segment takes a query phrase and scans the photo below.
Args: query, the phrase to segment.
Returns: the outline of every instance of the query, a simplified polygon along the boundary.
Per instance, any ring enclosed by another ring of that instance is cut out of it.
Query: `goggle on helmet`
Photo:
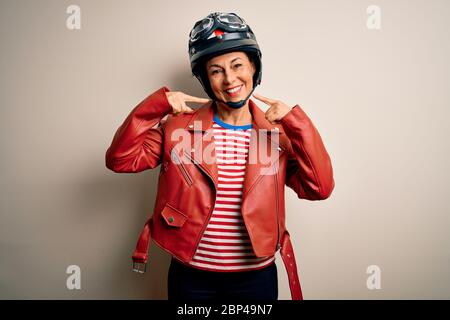
[[[190,42],[195,42],[201,38],[206,39],[212,38],[214,35],[212,34],[215,29],[220,29],[225,30],[230,32],[239,31],[247,31],[248,27],[244,20],[235,14],[233,13],[212,13],[205,18],[197,22],[194,26],[190,33]]]

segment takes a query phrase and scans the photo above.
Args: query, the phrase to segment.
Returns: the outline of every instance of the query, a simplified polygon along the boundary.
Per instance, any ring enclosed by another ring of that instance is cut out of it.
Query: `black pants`
[[[262,269],[256,270],[237,272],[218,272],[202,270],[187,266],[173,259],[172,259],[168,275],[168,297],[169,301],[191,301],[196,300],[223,301],[232,300],[236,301],[245,300],[263,300],[270,301],[277,300],[278,296],[278,288],[277,269],[275,261]]]

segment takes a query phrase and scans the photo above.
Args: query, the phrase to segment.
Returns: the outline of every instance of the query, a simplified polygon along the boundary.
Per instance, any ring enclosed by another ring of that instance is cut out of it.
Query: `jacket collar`
[[[200,129],[200,128],[194,128],[194,123],[201,123],[201,130],[203,132],[207,131],[208,129],[212,129],[214,121],[213,118],[214,113],[218,110],[216,104],[212,101],[210,101],[195,112],[193,116],[187,124],[186,127],[187,130],[192,131]],[[274,125],[270,124],[265,117],[265,113],[252,101],[254,100],[249,99],[249,109],[252,116],[252,128],[258,131],[264,128],[270,134],[276,131],[281,135],[285,135],[284,134],[281,124]]]

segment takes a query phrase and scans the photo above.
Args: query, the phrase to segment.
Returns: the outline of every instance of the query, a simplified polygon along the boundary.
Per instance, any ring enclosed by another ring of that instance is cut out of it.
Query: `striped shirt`
[[[253,251],[249,236],[242,217],[241,208],[245,169],[248,153],[251,132],[251,124],[243,126],[235,126],[224,123],[215,114],[213,128],[215,144],[215,150],[218,169],[218,184],[217,195],[213,212],[195,253],[190,265],[196,268],[212,271],[231,272],[253,270],[267,266],[275,260],[274,256],[261,258],[257,258]]]

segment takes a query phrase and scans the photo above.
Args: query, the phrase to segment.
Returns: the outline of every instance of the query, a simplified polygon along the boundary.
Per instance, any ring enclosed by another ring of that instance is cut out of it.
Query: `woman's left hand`
[[[270,106],[268,110],[265,112],[265,116],[268,121],[272,124],[275,124],[288,113],[291,109],[289,106],[282,102],[283,101],[267,98],[258,94],[254,93],[253,96],[257,99],[261,101]]]

